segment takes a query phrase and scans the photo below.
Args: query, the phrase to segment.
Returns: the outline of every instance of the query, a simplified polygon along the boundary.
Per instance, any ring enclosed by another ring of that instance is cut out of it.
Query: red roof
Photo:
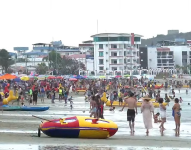
[[[170,51],[170,48],[160,47],[161,48],[157,48],[157,51]]]

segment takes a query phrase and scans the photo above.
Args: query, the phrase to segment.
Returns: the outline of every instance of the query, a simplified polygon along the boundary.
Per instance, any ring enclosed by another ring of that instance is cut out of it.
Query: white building
[[[122,74],[128,71],[129,70],[135,70],[139,69],[140,65],[139,56],[139,46],[141,43],[141,35],[139,35],[132,33],[131,34],[125,33],[100,33],[102,34],[97,34],[90,37],[93,37],[94,51],[94,71],[97,73],[104,73],[102,72],[109,74],[116,74],[116,72],[121,72]]]
[[[191,63],[191,54],[190,47],[186,45],[182,45],[184,46],[173,46],[155,47],[149,47],[147,48],[148,56],[148,69],[154,69],[158,68],[165,69],[171,69],[175,68],[176,65],[183,66],[185,66]]]
[[[82,55],[83,54],[93,54],[94,48],[94,46],[93,41],[89,40],[90,41],[85,41],[81,43],[83,44],[79,44],[79,49]]]

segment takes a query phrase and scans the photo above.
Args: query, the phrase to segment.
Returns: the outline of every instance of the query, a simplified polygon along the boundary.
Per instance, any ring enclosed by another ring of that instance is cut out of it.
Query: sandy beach
[[[97,146],[105,147],[104,146],[116,148],[120,146],[125,147],[130,146],[136,148],[151,148],[151,147],[155,149],[160,148],[172,148],[172,147],[180,149],[181,148],[190,148],[191,146],[190,139],[191,141],[191,133],[190,129],[191,121],[189,114],[191,111],[190,106],[187,104],[190,100],[189,96],[185,94],[185,90],[183,89],[179,92],[175,90],[177,97],[183,96],[183,104],[180,105],[183,107],[182,116],[181,132],[179,137],[175,137],[174,127],[175,127],[173,118],[171,115],[171,109],[173,105],[173,102],[171,102],[167,109],[167,122],[165,125],[166,129],[163,136],[158,129],[159,124],[153,124],[153,128],[148,136],[146,135],[142,118],[142,114],[140,113],[140,109],[138,109],[138,115],[136,116],[135,127],[135,134],[133,135],[130,134],[128,124],[126,120],[126,110],[119,112],[120,107],[116,109],[115,112],[110,112],[106,106],[105,108],[104,115],[106,119],[114,121],[118,126],[118,132],[112,137],[108,139],[101,139],[103,140],[95,139],[79,139],[57,138],[52,138],[47,136],[42,133],[40,138],[37,135],[37,130],[41,120],[31,116],[34,115],[48,119],[60,118],[64,118],[74,116],[89,116],[89,103],[86,103],[82,94],[78,95],[74,95],[74,100],[73,110],[70,110],[69,105],[65,106],[64,102],[60,102],[57,100],[55,100],[55,104],[51,104],[51,100],[46,99],[45,103],[41,103],[38,99],[38,106],[50,106],[50,109],[48,111],[40,112],[30,112],[8,111],[0,112],[0,135],[0,149],[3,143],[4,145],[10,144],[18,144],[25,145],[25,147],[33,145],[53,145],[66,145],[73,146],[77,145],[81,147],[89,147],[94,148]],[[162,97],[165,93],[165,91],[161,91]],[[156,108],[154,112],[158,112],[158,108]]]

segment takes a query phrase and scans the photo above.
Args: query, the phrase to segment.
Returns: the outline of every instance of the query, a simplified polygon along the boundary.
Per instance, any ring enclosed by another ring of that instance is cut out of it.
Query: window
[[[112,67],[112,70],[117,70],[117,67]]]
[[[117,48],[117,44],[111,44],[111,48]]]
[[[140,40],[141,42],[140,37],[134,37],[134,41],[136,42],[140,42]]]
[[[103,67],[99,67],[99,70],[104,70]]]
[[[111,52],[111,56],[117,56],[117,52]]]
[[[99,57],[103,57],[104,55],[103,51],[100,51],[99,53]]]
[[[124,56],[126,56],[126,51],[124,51]]]
[[[161,59],[158,59],[157,62],[160,63],[161,63]]]
[[[99,49],[103,49],[103,44],[99,44]]]
[[[116,59],[112,59],[111,62],[111,64],[117,64],[117,60]]]
[[[187,51],[182,51],[182,55],[187,55]]]
[[[118,41],[118,37],[109,37],[109,41]]]
[[[121,48],[123,48],[123,44],[119,44],[119,48],[123,49]]]
[[[99,59],[99,64],[102,65],[104,61],[102,60],[104,59]]]
[[[122,64],[123,63],[123,59],[119,59],[119,63]]]

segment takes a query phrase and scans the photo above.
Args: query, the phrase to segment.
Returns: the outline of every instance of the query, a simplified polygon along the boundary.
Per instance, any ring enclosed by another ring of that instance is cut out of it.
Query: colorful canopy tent
[[[75,77],[73,78],[80,79],[86,79],[82,76],[78,75]]]
[[[79,79],[74,78],[70,78],[69,81],[77,81]]]
[[[107,77],[105,76],[99,76],[100,79],[105,79]]]
[[[116,78],[121,78],[122,76],[121,75],[117,75],[117,76],[114,77]]]
[[[9,80],[17,78],[17,76],[9,74],[6,74],[0,77],[1,80],[5,79],[9,79]]]
[[[63,77],[59,76],[57,76],[56,79],[63,79]]]
[[[12,80],[15,82],[20,82],[22,80],[20,78],[16,78]]]
[[[56,79],[56,77],[52,76],[50,76],[46,79]]]
[[[27,76],[24,76],[20,78],[22,81],[27,81],[31,79]]]
[[[129,76],[131,75],[128,74],[124,75],[124,77],[131,77]]]

